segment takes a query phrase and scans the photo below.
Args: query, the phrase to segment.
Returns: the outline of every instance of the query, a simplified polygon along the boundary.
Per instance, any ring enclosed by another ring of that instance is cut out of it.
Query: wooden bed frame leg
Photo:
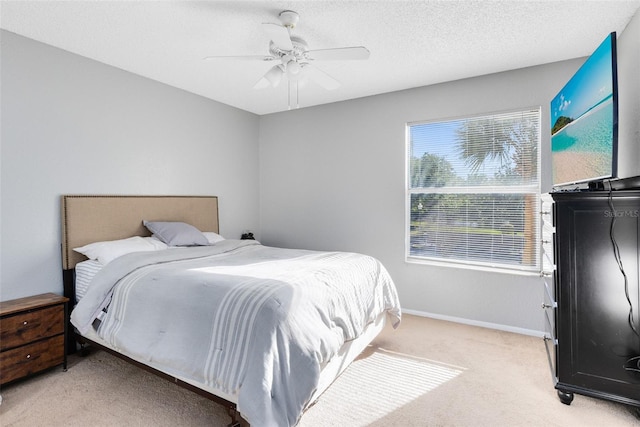
[[[235,405],[233,406],[228,406],[227,409],[228,414],[231,418],[231,422],[228,425],[228,427],[241,427],[241,424],[238,418],[239,414],[235,407]]]
[[[79,352],[79,353],[81,357],[85,357],[89,355],[90,353],[89,345],[78,335],[76,338],[76,343],[77,341],[76,347],[80,347],[75,351]]]

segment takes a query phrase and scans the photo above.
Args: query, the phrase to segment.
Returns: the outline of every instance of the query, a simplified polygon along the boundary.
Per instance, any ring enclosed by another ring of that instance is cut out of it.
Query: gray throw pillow
[[[143,221],[143,225],[150,231],[160,240],[170,246],[200,246],[209,245],[208,239],[195,227],[183,222],[161,222],[157,221],[153,222],[147,221]]]

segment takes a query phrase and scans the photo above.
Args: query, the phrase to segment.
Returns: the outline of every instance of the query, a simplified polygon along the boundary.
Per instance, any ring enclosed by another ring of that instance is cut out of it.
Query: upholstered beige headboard
[[[218,201],[216,196],[168,196],[90,195],[63,195],[61,200],[62,236],[62,256],[63,270],[73,269],[77,263],[87,258],[72,249],[93,242],[121,239],[133,236],[150,236],[148,230],[143,226],[142,221],[180,221],[188,223],[203,231],[219,232],[218,215]]]

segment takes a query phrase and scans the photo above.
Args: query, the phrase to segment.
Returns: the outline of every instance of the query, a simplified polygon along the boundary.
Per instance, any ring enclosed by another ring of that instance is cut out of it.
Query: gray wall
[[[219,196],[221,233],[230,237],[238,237],[243,229],[258,229],[258,117],[254,115],[10,33],[1,31],[1,119],[1,246],[0,299],[5,300],[45,292],[62,293],[59,198],[63,194],[186,194]]]
[[[453,82],[279,114],[260,117],[260,178],[261,230],[263,243],[281,246],[363,252],[377,257],[386,266],[397,285],[403,309],[430,315],[491,326],[502,325],[513,330],[529,333],[543,330],[540,306],[542,291],[540,277],[410,263],[405,262],[405,131],[407,122],[447,118],[521,108],[542,106],[542,129],[549,129],[549,101],[583,61],[577,60]],[[543,133],[543,165],[549,171],[549,136]],[[545,186],[551,186],[545,175]]]
[[[638,12],[617,39],[618,59],[618,71],[619,97],[619,153],[618,176],[623,177],[640,176],[640,12]]]
[[[542,282],[540,277],[409,263],[405,262],[405,126],[407,122],[454,117],[540,106],[542,110],[542,190],[549,191],[551,187],[549,132],[549,102],[585,60],[585,58],[545,65],[323,106],[260,117],[260,223],[263,243],[280,246],[364,252],[379,258],[394,277],[404,310],[436,317],[537,335],[544,327],[540,304],[543,298]],[[638,35],[640,13],[619,37],[621,104],[621,171],[629,175],[640,175],[639,101],[638,70],[640,39]]]
[[[405,126],[406,122],[542,106],[542,129],[549,129],[549,101],[584,61],[579,59],[311,108],[259,117],[3,31],[2,36],[1,110],[0,301],[47,291],[61,293],[59,195],[67,193],[163,194],[212,194],[220,196],[221,233],[232,238],[245,229],[253,229],[264,244],[319,249],[359,251],[376,256],[385,264],[396,281],[404,309],[433,316],[533,334],[543,329],[541,311],[542,289],[539,277],[405,263],[404,258]],[[618,38],[620,88],[620,171],[628,177],[640,173],[640,13]],[[550,190],[549,136],[543,133],[543,190]]]

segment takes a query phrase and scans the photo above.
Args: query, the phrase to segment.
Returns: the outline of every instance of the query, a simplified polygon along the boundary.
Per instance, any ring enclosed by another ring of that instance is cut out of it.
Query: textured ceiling
[[[0,26],[4,29],[203,96],[257,114],[265,114],[289,109],[287,85],[259,90],[251,88],[273,64],[268,62],[231,60],[203,61],[203,57],[211,55],[267,55],[268,37],[261,27],[264,22],[278,23],[278,13],[286,8],[298,12],[301,18],[293,33],[304,37],[312,50],[346,46],[366,46],[372,53],[367,61],[317,62],[316,66],[343,83],[337,90],[328,91],[311,82],[299,90],[299,107],[322,104],[590,55],[610,31],[621,32],[640,7],[640,0],[624,1],[523,1],[513,0],[491,1],[142,1],[1,1],[0,5]]]

